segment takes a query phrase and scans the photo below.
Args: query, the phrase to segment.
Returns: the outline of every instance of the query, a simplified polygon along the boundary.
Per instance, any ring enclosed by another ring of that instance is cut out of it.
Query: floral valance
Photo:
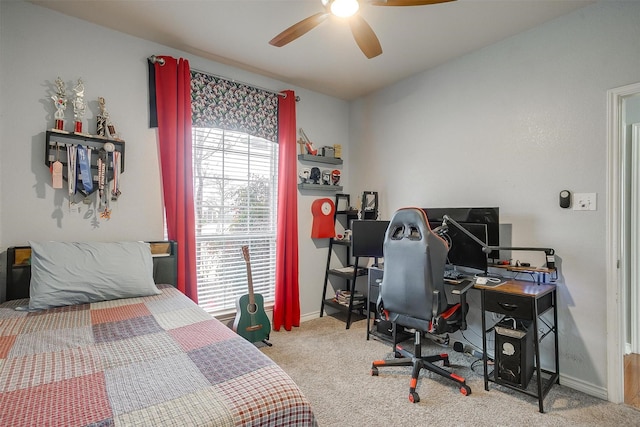
[[[278,119],[278,103],[277,94],[243,84],[234,82],[191,70],[192,123],[193,127],[212,127],[242,132],[273,141],[277,141]]]

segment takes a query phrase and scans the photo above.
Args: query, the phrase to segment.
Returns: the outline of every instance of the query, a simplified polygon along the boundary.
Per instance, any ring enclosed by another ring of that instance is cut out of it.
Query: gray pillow
[[[32,251],[30,293],[29,309],[34,310],[108,300],[161,294],[153,281],[153,263],[149,245],[143,242],[37,242],[29,241]]]

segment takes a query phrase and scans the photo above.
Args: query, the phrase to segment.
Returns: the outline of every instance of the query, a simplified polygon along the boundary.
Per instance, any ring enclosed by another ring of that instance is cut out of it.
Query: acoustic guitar
[[[246,264],[248,284],[248,294],[241,296],[236,303],[237,313],[233,325],[233,330],[238,334],[247,340],[253,343],[258,342],[262,342],[270,346],[272,345],[267,341],[271,330],[270,322],[264,310],[264,301],[262,295],[258,294],[254,294],[249,252],[249,246],[242,246],[242,252]]]

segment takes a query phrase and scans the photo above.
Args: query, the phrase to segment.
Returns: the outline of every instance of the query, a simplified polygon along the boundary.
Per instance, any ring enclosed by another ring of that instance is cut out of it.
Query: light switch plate
[[[573,193],[573,210],[591,210],[595,211],[597,208],[596,193]]]

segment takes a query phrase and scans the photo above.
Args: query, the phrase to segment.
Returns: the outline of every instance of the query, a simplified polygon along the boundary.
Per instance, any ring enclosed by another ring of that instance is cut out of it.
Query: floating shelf
[[[329,191],[342,191],[343,187],[338,185],[310,184],[312,183],[299,183],[298,185],[298,189],[301,190],[308,190]]]
[[[305,154],[298,154],[298,160],[305,161],[321,163],[338,165],[343,164],[343,160],[340,158],[313,155]]]

